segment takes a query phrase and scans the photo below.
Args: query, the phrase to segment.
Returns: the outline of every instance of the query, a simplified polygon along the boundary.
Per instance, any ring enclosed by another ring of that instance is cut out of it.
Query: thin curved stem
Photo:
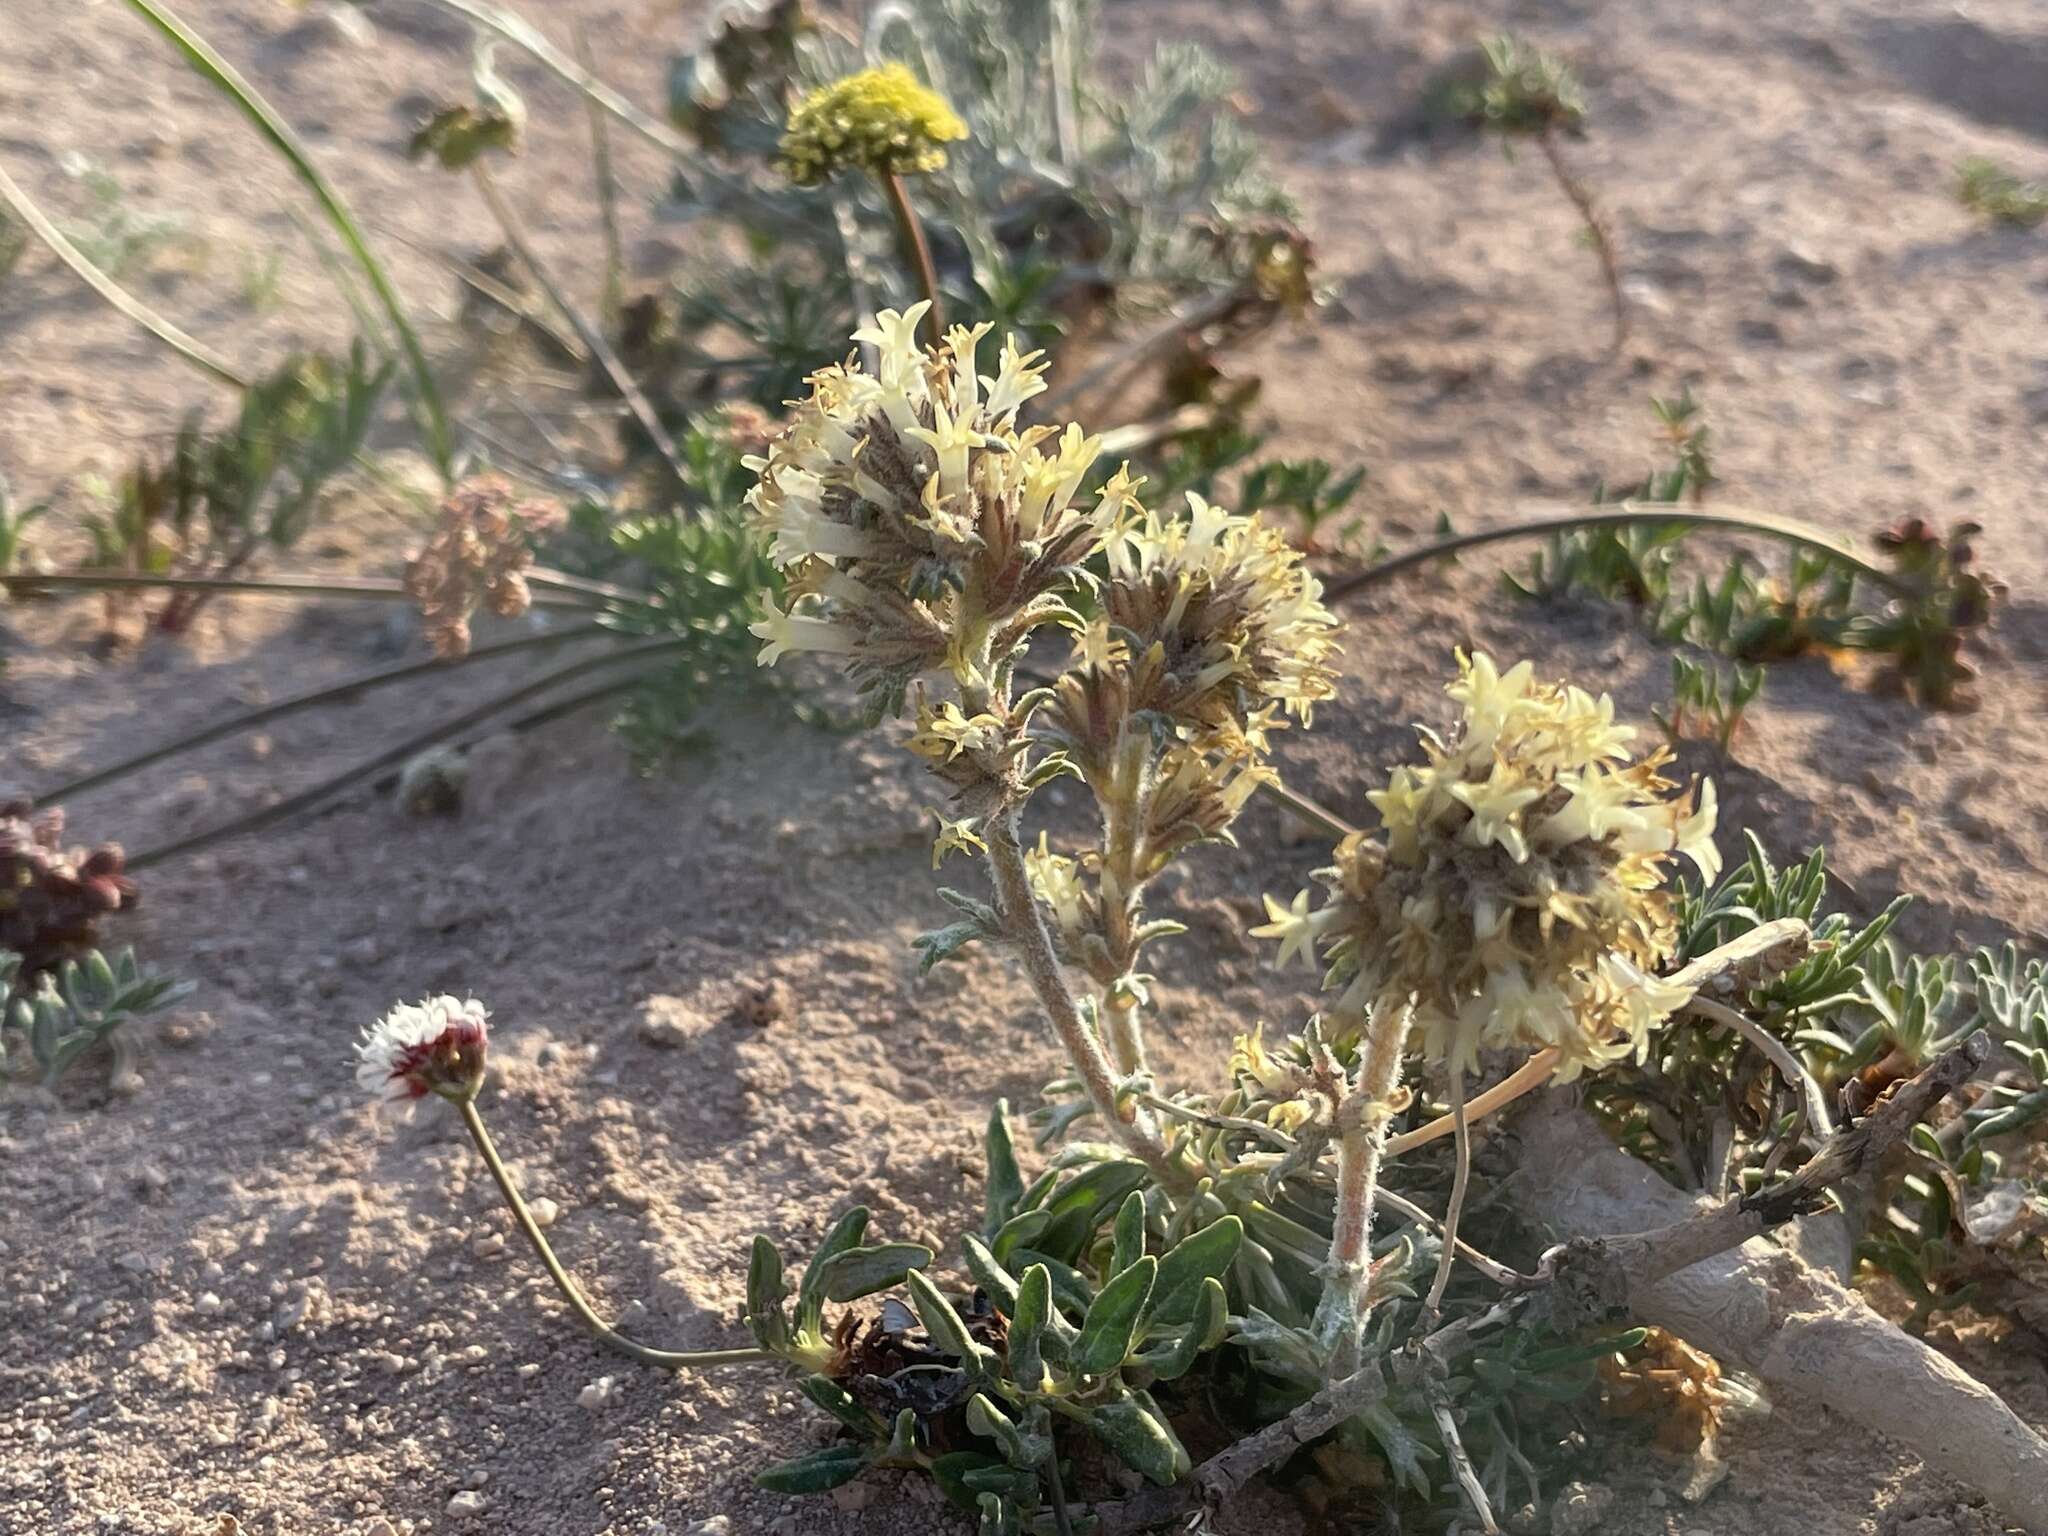
[[[1590,191],[1566,164],[1554,130],[1547,124],[1538,135],[1539,145],[1560,187],[1583,221],[1609,293],[1614,322],[1613,349],[1618,351],[1627,340],[1628,314],[1612,232]]]
[[[333,701],[348,699],[424,675],[447,671],[520,651],[542,648],[614,633],[595,623],[548,633],[528,635],[476,647],[457,658],[428,658],[357,676],[238,713],[127,758],[100,767],[36,796],[37,804],[48,805],[105,785],[182,753],[200,748],[243,731]]]
[[[62,262],[111,306],[200,371],[232,389],[248,390],[254,382],[210,349],[131,295],[80,251],[9,176],[4,168],[0,168],[0,196]]]
[[[1684,1010],[1712,1023],[1732,1030],[1770,1060],[1787,1083],[1801,1099],[1810,1128],[1822,1139],[1832,1135],[1834,1128],[1821,1089],[1790,1049],[1740,1012],[1716,1000],[1696,995],[1684,1005]]]
[[[1491,1115],[1548,1082],[1555,1072],[1560,1053],[1556,1048],[1547,1048],[1536,1053],[1511,1075],[1472,1100],[1466,1108],[1467,1126]],[[1397,1156],[1456,1132],[1457,1118],[1447,1114],[1412,1130],[1389,1138],[1386,1148],[1388,1154]]]
[[[695,637],[670,637],[578,660],[492,698],[476,708],[413,735],[367,761],[355,765],[307,789],[250,814],[129,857],[127,867],[137,869],[183,856],[230,838],[265,828],[314,808],[355,785],[399,766],[422,750],[463,734],[512,706],[571,679],[602,668],[671,653],[697,643]]]
[[[323,597],[412,602],[402,583],[394,578],[334,576],[324,577],[271,576],[221,577],[157,575],[91,570],[59,573],[0,573],[0,586],[56,591],[151,590],[220,593],[231,592],[284,597]],[[591,613],[597,611],[598,604],[564,594],[534,593],[531,603],[534,608]]]
[[[932,255],[922,225],[909,199],[907,188],[901,176],[893,173],[883,173],[878,178],[895,218],[906,258],[917,275],[924,297],[931,306],[926,317],[933,345],[942,340],[945,333],[944,307]]]
[[[421,343],[398,294],[346,203],[315,163],[294,130],[232,65],[157,0],[127,0],[128,5],[174,44],[198,73],[228,97],[282,156],[320,204],[333,228],[363,271],[398,336],[412,372],[416,394],[426,418],[428,445],[445,480],[453,480],[454,444],[446,412]]]
[[[1465,1076],[1461,1067],[1453,1066],[1451,1070],[1451,1108],[1456,1146],[1453,1187],[1442,1225],[1443,1242],[1435,1275],[1424,1306],[1425,1319],[1434,1319],[1438,1314],[1457,1254],[1457,1234],[1469,1187],[1471,1152],[1465,1093]]]
[[[617,1331],[598,1316],[576,1283],[563,1267],[525,1202],[493,1144],[473,1099],[459,1102],[465,1126],[520,1227],[572,1311],[599,1342],[642,1363],[670,1370],[763,1362],[774,1358],[755,1347],[699,1351],[671,1351],[644,1345]]]
[[[1896,596],[1913,596],[1913,587],[1816,529],[1768,513],[1717,511],[1675,505],[1628,503],[1562,510],[1498,528],[1448,537],[1385,559],[1329,584],[1323,599],[1331,604],[1415,566],[1485,544],[1594,527],[1681,523],[1762,535],[1816,550],[1840,561]],[[1517,511],[1539,511],[1547,504],[1526,504]]]

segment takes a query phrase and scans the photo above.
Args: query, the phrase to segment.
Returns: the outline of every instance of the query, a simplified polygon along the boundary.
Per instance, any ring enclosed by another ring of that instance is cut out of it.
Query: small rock
[[[196,1298],[194,1305],[195,1312],[202,1316],[217,1316],[223,1309],[223,1302],[219,1295],[208,1290]]]
[[[841,1485],[831,1490],[832,1501],[839,1510],[850,1512],[856,1512],[867,1508],[873,1499],[875,1490],[870,1484],[857,1481]]]
[[[358,1536],[398,1536],[396,1529],[388,1519],[380,1516],[367,1523],[361,1530]]]
[[[793,992],[787,983],[778,977],[745,988],[734,1011],[737,1021],[756,1027],[764,1027],[787,1020],[792,1016],[794,1004]]]
[[[529,1202],[529,1212],[536,1226],[543,1229],[551,1227],[559,1218],[560,1210],[558,1203],[548,1197],[542,1197]]]
[[[391,1351],[384,1351],[374,1357],[375,1363],[384,1374],[395,1376],[406,1372],[411,1368],[412,1362],[407,1356]]]
[[[733,1536],[733,1527],[730,1517],[720,1514],[692,1524],[683,1536]]]
[[[481,1515],[488,1507],[489,1501],[484,1495],[473,1490],[462,1490],[453,1495],[446,1506],[448,1515],[462,1517]]]
[[[491,1258],[502,1254],[506,1247],[506,1239],[503,1233],[494,1231],[476,1238],[471,1244],[471,1253],[478,1258]]]
[[[615,1379],[610,1376],[603,1376],[586,1385],[578,1395],[578,1405],[592,1412],[600,1411],[610,1404],[616,1394]]]
[[[1774,260],[1773,269],[1779,276],[1820,284],[1832,283],[1839,275],[1839,270],[1835,264],[1806,247],[1794,244],[1786,247]]]

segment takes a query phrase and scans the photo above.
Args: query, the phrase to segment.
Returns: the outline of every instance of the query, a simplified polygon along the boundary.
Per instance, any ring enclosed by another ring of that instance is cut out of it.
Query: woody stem
[[[926,318],[934,343],[945,334],[945,324],[942,300],[932,254],[921,223],[909,199],[907,188],[901,175],[883,172],[878,178],[895,218],[906,261],[912,265],[930,307]]]

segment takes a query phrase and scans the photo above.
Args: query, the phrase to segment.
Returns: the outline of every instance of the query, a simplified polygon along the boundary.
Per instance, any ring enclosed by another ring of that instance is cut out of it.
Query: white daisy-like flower
[[[409,1104],[434,1093],[457,1102],[473,1098],[483,1079],[486,1058],[488,1013],[481,1001],[445,995],[395,1007],[365,1031],[356,1046],[358,1084],[384,1104]]]

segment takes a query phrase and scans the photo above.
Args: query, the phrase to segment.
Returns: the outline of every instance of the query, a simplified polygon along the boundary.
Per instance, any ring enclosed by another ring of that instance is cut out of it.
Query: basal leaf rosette
[[[780,146],[783,170],[799,186],[817,186],[842,170],[855,169],[879,176],[918,174],[942,169],[947,162],[943,145],[966,138],[968,129],[948,103],[898,62],[854,73],[814,89],[791,111]]]
[[[902,312],[884,310],[854,336],[876,349],[874,373],[852,359],[813,375],[810,392],[766,456],[746,460],[761,478],[749,501],[771,541],[771,558],[788,573],[790,605],[753,626],[765,665],[800,649],[844,655],[850,672],[880,707],[896,707],[912,678],[944,669],[964,688],[983,689],[1035,626],[1075,620],[1061,593],[1073,589],[1132,484],[1119,473],[1091,506],[1075,503],[1102,445],[1078,426],[1018,425],[1018,409],[1044,389],[1041,356],[1004,343],[993,376],[977,373],[977,350],[991,326],[952,327],[942,347],[919,348],[913,336],[929,305],[919,303]]]
[[[1634,728],[1615,722],[1612,700],[1568,685],[1538,683],[1527,661],[1502,674],[1484,654],[1459,658],[1460,676],[1447,690],[1462,709],[1447,742],[1423,731],[1424,762],[1395,769],[1386,788],[1368,796],[1382,817],[1378,835],[1354,834],[1337,847],[1334,866],[1319,873],[1325,900],[1313,911],[1306,891],[1287,907],[1267,898],[1271,922],[1256,933],[1281,940],[1283,961],[1296,952],[1325,954],[1339,1013],[1413,1007],[1413,1033],[1427,1058],[1469,1072],[1481,1050],[1557,1048],[1562,1078],[1642,1051],[1650,1027],[1684,1003],[1688,993],[1656,978],[1677,939],[1672,902],[1662,885],[1674,857],[1688,857],[1710,883],[1721,864],[1712,841],[1716,807],[1711,781],[1682,792],[1659,772],[1670,759],[1664,749],[1633,757]]]

